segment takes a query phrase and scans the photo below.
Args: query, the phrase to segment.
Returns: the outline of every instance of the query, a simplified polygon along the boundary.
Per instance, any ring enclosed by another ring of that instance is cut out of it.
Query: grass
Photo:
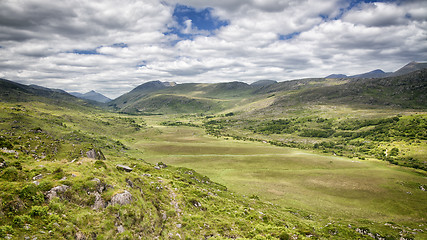
[[[52,238],[56,239],[81,236],[94,236],[99,239],[161,238],[181,237],[186,238],[215,237],[219,239],[238,237],[252,239],[321,238],[349,239],[368,238],[369,233],[391,238],[409,237],[424,238],[426,229],[426,194],[420,187],[427,188],[425,171],[397,166],[373,159],[362,160],[336,156],[318,151],[279,147],[262,142],[238,141],[231,138],[207,134],[205,122],[222,120],[225,128],[242,134],[242,128],[233,128],[237,116],[233,114],[206,116],[201,114],[152,116],[130,116],[87,107],[79,110],[37,102],[22,103],[1,103],[0,120],[1,144],[9,149],[0,153],[7,167],[0,169],[0,236],[21,239],[25,237]],[[116,205],[96,210],[92,209],[97,191],[106,202],[125,190],[133,194],[133,204],[121,206]],[[62,184],[71,187],[63,194],[49,202],[44,199],[48,190]],[[102,151],[107,160],[90,159],[84,154],[91,149]],[[405,141],[389,143],[403,151],[412,152],[414,146]],[[293,109],[303,119],[311,118],[311,113],[302,109]],[[134,168],[130,174],[116,169],[118,163]],[[38,186],[33,183],[33,178],[42,175]],[[159,161],[167,164],[167,168],[159,168]],[[118,226],[123,226],[124,232],[118,232]],[[416,146],[421,150],[425,150],[422,144]],[[178,121],[187,124],[172,124]],[[365,235],[358,233],[366,230]]]
[[[262,199],[288,208],[303,209],[317,215],[324,220],[337,219],[355,221],[362,219],[377,222],[384,222],[391,221],[410,225],[414,227],[426,223],[426,207],[427,195],[419,187],[427,184],[425,172],[412,169],[393,166],[386,162],[375,160],[359,160],[322,154],[310,151],[288,148],[275,147],[264,143],[244,141],[226,140],[204,135],[203,129],[188,127],[170,127],[160,126],[158,134],[130,143],[133,147],[144,150],[144,160],[151,162],[160,161],[177,166],[190,167],[237,192],[248,196],[257,195]]]

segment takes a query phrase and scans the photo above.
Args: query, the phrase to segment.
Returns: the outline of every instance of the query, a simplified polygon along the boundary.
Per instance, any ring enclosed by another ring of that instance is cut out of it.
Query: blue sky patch
[[[100,46],[93,49],[74,49],[67,53],[73,53],[83,55],[103,55],[97,51],[98,49],[103,47],[104,46]],[[107,45],[110,47],[119,48],[126,48],[129,46],[125,43],[115,43],[111,45]]]
[[[293,33],[285,35],[280,34],[279,36],[279,40],[288,40],[293,38],[299,35],[301,33],[299,32],[293,32]]]
[[[113,47],[122,48],[126,48],[129,46],[125,43],[116,43],[110,46]]]
[[[99,48],[94,48],[96,49],[91,49],[83,50],[75,49],[70,52],[72,53],[84,55],[100,55],[99,51],[98,53],[97,50]]]
[[[170,28],[166,35],[171,34],[176,34],[178,37],[186,39],[192,39],[196,35],[212,35],[214,31],[224,26],[230,25],[228,21],[220,19],[212,15],[212,8],[197,9],[183,5],[176,5],[173,13],[173,17],[177,24],[177,26]],[[191,29],[194,31],[186,32],[184,31],[188,28],[188,20],[192,21],[191,22]]]

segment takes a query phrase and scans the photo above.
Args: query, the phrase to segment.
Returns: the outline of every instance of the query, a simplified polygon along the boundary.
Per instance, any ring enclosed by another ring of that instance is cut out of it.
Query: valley
[[[427,195],[427,154],[426,69],[402,75],[380,78],[306,79],[283,82],[262,81],[250,85],[238,82],[211,84],[175,84],[157,81],[146,83],[108,103],[96,103],[76,98],[62,91],[27,85],[1,79],[0,100],[1,165],[0,180],[0,238],[13,239],[31,238],[46,239],[126,239],[149,238],[170,239],[378,239],[425,239],[427,232],[426,209]]]

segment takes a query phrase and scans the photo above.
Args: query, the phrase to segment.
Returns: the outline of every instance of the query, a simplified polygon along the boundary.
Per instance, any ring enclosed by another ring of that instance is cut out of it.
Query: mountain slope
[[[377,69],[366,73],[350,76],[350,78],[377,78],[386,77],[390,75],[390,73],[387,73],[381,70],[381,69]]]
[[[78,107],[89,105],[89,103],[73,96],[62,90],[55,89],[51,89],[34,85],[27,85],[21,84],[11,81],[4,79],[0,79],[0,101],[11,102],[22,102],[35,101],[49,103],[55,103],[61,105],[72,105]]]
[[[408,108],[427,109],[427,69],[425,69],[400,76],[371,79],[354,79],[344,84],[333,86],[326,86],[315,88],[307,88],[293,94],[286,95],[278,100],[274,105],[283,107],[295,104],[301,104],[318,103],[325,104],[329,103],[340,104],[347,104],[351,105],[360,104],[373,107],[385,106],[403,108]]]
[[[102,103],[106,103],[112,100],[104,95],[94,91],[93,89],[92,91],[82,94],[83,93],[73,92],[68,93],[76,97],[88,100],[90,100]]]
[[[426,69],[427,67],[427,63],[421,63],[415,62],[413,61],[404,66],[392,74],[391,76],[400,76],[409,73],[419,70]]]
[[[115,108],[116,109],[122,109],[127,107],[133,103],[133,102],[137,101],[145,96],[149,95],[149,94],[157,91],[163,89],[170,87],[170,85],[163,83],[159,81],[152,81],[140,85],[129,92],[111,101],[110,101],[108,105]]]

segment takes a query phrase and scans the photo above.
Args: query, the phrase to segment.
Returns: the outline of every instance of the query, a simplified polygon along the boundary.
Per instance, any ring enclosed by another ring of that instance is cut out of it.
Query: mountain
[[[24,102],[35,101],[47,103],[54,103],[60,105],[72,105],[77,106],[88,105],[88,102],[77,98],[73,96],[62,90],[56,89],[51,89],[35,85],[26,85],[18,83],[8,80],[4,79],[0,79],[0,101],[7,102]]]
[[[390,75],[390,73],[387,73],[380,69],[377,69],[366,73],[350,76],[350,78],[378,78],[385,77]]]
[[[326,78],[331,78],[336,79],[343,78],[347,78],[348,76],[344,74],[332,74],[325,77]]]
[[[68,93],[76,97],[80,98],[94,101],[103,103],[107,103],[107,102],[111,101],[111,99],[93,90],[84,94],[83,94],[76,92],[72,92]]]
[[[129,92],[111,101],[110,101],[108,105],[116,109],[121,109],[132,103],[153,92],[170,87],[174,86],[174,84],[170,83],[164,83],[160,81],[151,81],[140,85],[135,88]]]
[[[392,73],[387,73],[380,69],[378,69],[365,73],[349,76],[348,76],[344,74],[332,74],[325,77],[326,78],[338,79],[345,78],[377,78],[389,76]]]
[[[399,76],[419,70],[421,70],[427,68],[427,63],[420,63],[413,61],[404,66],[398,70],[394,72],[384,72],[383,70],[379,69],[374,70],[369,72],[350,76],[348,76],[344,74],[332,74],[325,77],[326,78],[331,78],[335,79],[344,78],[380,78],[390,76]]]
[[[404,66],[395,72],[390,75],[395,76],[399,76],[412,72],[423,69],[427,68],[427,63],[421,63],[415,62],[413,61]]]
[[[268,86],[274,84],[278,83],[276,82],[278,81],[270,80],[260,80],[255,82],[254,82],[251,84],[249,85],[254,86]]]
[[[353,78],[338,85],[311,87],[305,87],[295,92],[290,92],[277,100],[273,105],[281,108],[299,104],[340,104],[376,107],[409,108],[420,109],[427,109],[427,68],[399,76],[378,78]]]

